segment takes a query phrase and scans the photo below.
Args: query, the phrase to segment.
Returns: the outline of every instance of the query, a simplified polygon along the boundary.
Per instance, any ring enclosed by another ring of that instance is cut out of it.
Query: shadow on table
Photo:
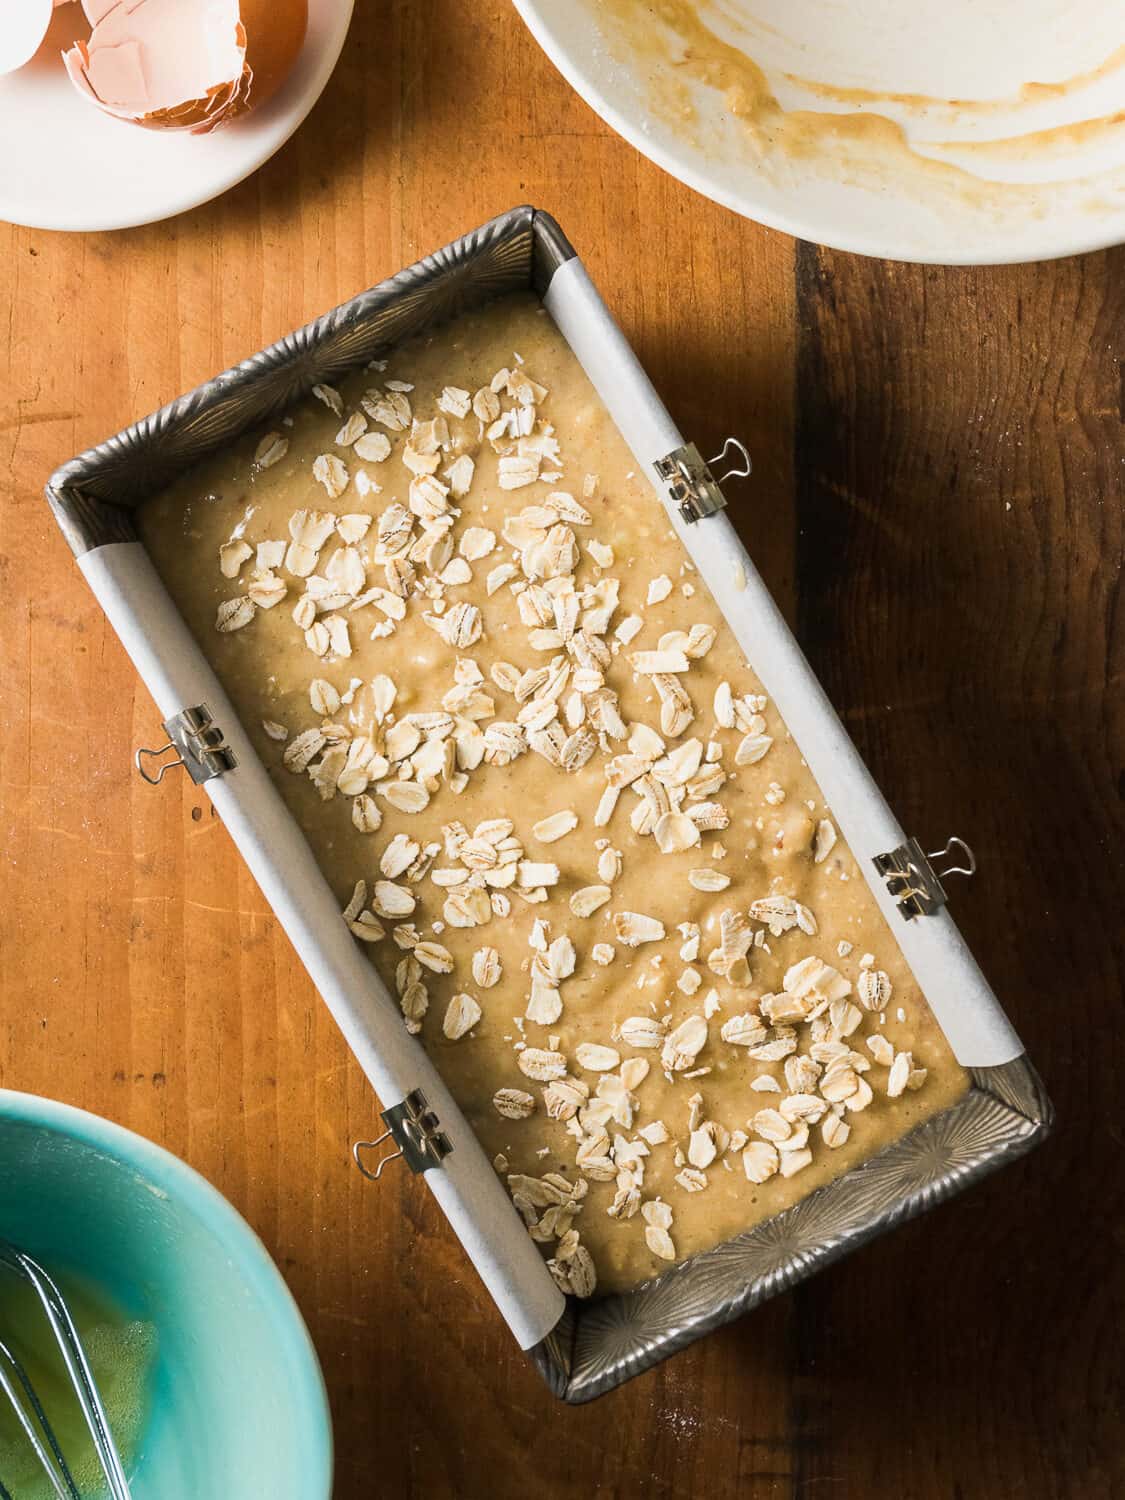
[[[1119,602],[1125,544],[1119,343],[1125,325],[1124,250],[1054,265],[960,270],[882,265],[802,247],[797,496],[798,636],[905,828],[938,846],[950,832],[966,837],[981,861],[977,877],[950,890],[951,910],[1045,1079],[1059,1115],[1054,1138],[1031,1156],[799,1290],[793,1298],[792,1373],[795,1433],[807,1442],[801,1475],[811,1496],[850,1452],[910,1449],[927,1472],[916,1493],[986,1500],[1005,1494],[1097,1500],[1124,1492],[1115,1337],[1123,1291],[1118,1110],[1125,888],[1122,801],[1125,725],[1118,687],[1125,673]],[[752,1319],[730,1337],[751,1340]]]

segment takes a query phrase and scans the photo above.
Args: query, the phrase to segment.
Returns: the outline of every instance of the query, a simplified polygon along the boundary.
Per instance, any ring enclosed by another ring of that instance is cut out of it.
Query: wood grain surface
[[[1125,332],[1125,253],[1007,269],[915,269],[820,251],[743,221],[671,181],[606,129],[557,76],[503,0],[360,3],[343,63],[308,123],[267,167],[215,204],[154,228],[79,238],[0,226],[0,283],[6,314],[0,416],[0,1082],[93,1108],[165,1144],[205,1173],[246,1215],[275,1255],[308,1320],[324,1364],[337,1428],[339,1497],[789,1497],[794,1500],[1105,1500],[1125,1493],[1120,1344],[1124,1285],[1120,1096],[1125,900],[1125,634],[1121,335]],[[557,214],[683,429],[705,447],[735,432],[754,450],[755,479],[731,494],[736,521],[898,815],[927,841],[957,831],[976,847],[982,872],[954,895],[954,912],[1054,1094],[1061,1123],[1047,1148],[589,1408],[556,1406],[514,1347],[424,1189],[402,1172],[376,1189],[350,1167],[349,1143],[375,1122],[377,1104],[207,802],[186,786],[147,789],[129,769],[132,747],[158,738],[157,715],[54,528],[40,489],[56,463],[460,232],[522,200]]]

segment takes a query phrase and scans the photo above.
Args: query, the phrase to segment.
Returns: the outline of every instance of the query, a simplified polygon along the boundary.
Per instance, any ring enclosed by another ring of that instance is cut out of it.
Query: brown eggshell
[[[0,20],[0,75],[16,71],[32,59],[40,47],[50,26],[53,12],[52,0],[22,0],[17,9]]]
[[[208,7],[195,0],[136,0],[127,10],[120,0],[82,0],[94,29],[88,41],[78,42],[63,55],[67,71],[76,87],[108,114],[146,128],[207,133],[269,97],[287,77],[301,49],[307,25],[307,0],[231,0]],[[207,43],[217,44],[216,53],[226,52],[226,73],[203,85],[199,58],[210,53]],[[195,88],[177,81],[179,68],[195,79]],[[116,91],[116,96],[101,97],[98,81]]]
[[[256,107],[270,97],[289,75],[301,50],[306,33],[308,7],[307,0],[241,0],[240,11],[246,34],[246,62],[253,74],[248,97],[248,107]]]

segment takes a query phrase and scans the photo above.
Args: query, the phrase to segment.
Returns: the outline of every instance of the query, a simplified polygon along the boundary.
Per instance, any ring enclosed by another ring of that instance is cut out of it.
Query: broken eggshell
[[[62,55],[74,86],[111,116],[147,127],[204,133],[267,99],[288,75],[302,46],[307,23],[307,0],[81,0],[93,32]]]
[[[54,9],[72,0],[0,0],[0,75],[16,71],[30,61],[43,42],[49,29]]]

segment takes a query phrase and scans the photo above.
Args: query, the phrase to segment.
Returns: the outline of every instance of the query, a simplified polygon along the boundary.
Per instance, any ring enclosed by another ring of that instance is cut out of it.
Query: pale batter
[[[550,318],[531,297],[513,297],[471,315],[306,401],[289,419],[195,470],[141,511],[143,539],[307,836],[350,924],[465,1111],[566,1291],[622,1290],[771,1216],[953,1102],[967,1086],[804,762],[671,529],[655,494]]]

